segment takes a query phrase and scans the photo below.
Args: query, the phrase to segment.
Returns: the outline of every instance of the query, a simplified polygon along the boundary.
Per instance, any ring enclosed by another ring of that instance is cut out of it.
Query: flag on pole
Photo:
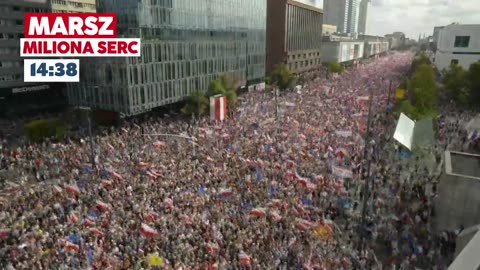
[[[140,228],[140,232],[146,237],[153,237],[158,235],[158,231],[151,227],[146,224],[142,223]]]
[[[210,97],[210,117],[212,121],[221,121],[225,120],[227,113],[227,100],[226,96],[220,95],[215,95],[217,96]]]

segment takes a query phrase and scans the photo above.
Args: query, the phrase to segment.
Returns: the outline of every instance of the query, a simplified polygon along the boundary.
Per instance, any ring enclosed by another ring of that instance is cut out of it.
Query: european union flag
[[[270,186],[269,189],[269,195],[270,197],[274,196],[277,192],[277,190],[272,186]]]
[[[205,192],[206,194],[207,188],[202,186],[203,187],[199,187],[198,189],[198,193],[204,194]]]
[[[258,181],[262,181],[263,179],[263,175],[261,169],[257,167],[255,172],[255,176],[257,180]]]
[[[272,151],[272,145],[271,144],[267,144],[266,146],[265,144],[265,150],[267,153],[271,153]]]
[[[68,235],[67,240],[75,244],[80,244],[81,240],[82,240],[80,236],[80,235],[77,234],[73,234],[69,236]]]
[[[89,213],[89,216],[95,219],[98,217],[98,213],[99,213],[96,209],[92,209]]]
[[[305,198],[302,198],[301,201],[302,204],[305,205],[309,206],[313,205],[313,201],[309,199]]]
[[[244,212],[249,210],[253,208],[253,205],[250,203],[241,203],[240,208],[243,212],[244,210]]]
[[[87,249],[87,253],[86,255],[88,264],[91,265],[93,264],[94,260],[94,248],[89,246]]]

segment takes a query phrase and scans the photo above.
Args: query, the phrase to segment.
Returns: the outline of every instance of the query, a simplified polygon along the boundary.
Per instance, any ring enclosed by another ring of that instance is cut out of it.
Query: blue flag
[[[202,186],[203,187],[199,187],[198,189],[198,193],[204,194],[205,192],[206,194],[207,188]]]
[[[263,175],[261,169],[257,167],[255,172],[255,176],[257,181],[262,181],[263,179]]]

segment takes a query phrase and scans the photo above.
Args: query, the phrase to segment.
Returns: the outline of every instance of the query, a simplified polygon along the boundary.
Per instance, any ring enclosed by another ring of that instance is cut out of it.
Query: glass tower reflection
[[[119,112],[129,115],[142,113],[153,108],[181,100],[194,90],[206,91],[211,80],[222,74],[226,74],[245,84],[248,77],[248,84],[260,83],[265,76],[266,24],[266,0],[97,0],[97,12],[117,12],[117,37],[142,37],[142,56],[138,58],[114,58],[88,59],[81,62],[81,83],[69,86],[68,95],[71,104]]]

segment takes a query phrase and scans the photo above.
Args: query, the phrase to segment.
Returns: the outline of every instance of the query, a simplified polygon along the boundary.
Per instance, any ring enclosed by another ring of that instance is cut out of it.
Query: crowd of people
[[[277,101],[269,91],[251,92],[241,96],[241,103],[231,119],[215,123],[203,118],[193,122],[164,119],[152,119],[141,124],[127,123],[125,127],[94,137],[94,166],[88,137],[63,143],[47,142],[11,149],[4,145],[0,153],[5,175],[10,177],[0,201],[0,268],[5,269],[174,269],[408,269],[427,264],[429,269],[446,269],[453,239],[447,233],[436,236],[431,227],[432,199],[435,195],[435,172],[423,167],[406,165],[400,161],[392,137],[396,122],[389,109],[394,97],[388,85],[399,85],[408,73],[413,59],[413,53],[397,53],[382,57],[373,62],[348,69],[342,75],[314,79],[301,90],[282,92]],[[180,136],[147,136],[143,134],[171,134]],[[369,189],[363,188],[369,180]]]

